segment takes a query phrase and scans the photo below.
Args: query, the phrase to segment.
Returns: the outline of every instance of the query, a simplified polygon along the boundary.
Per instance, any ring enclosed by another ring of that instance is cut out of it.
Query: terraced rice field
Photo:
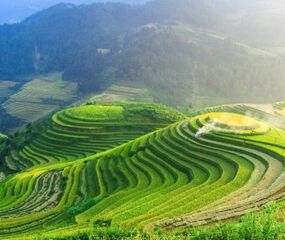
[[[59,109],[61,104],[65,105],[70,103],[76,100],[76,91],[77,87],[76,84],[66,82],[62,80],[62,73],[55,73],[48,75],[39,77],[23,85],[21,89],[14,94],[10,96],[8,100],[4,102],[3,107],[9,114],[22,120],[27,123],[35,121]],[[0,90],[1,92],[1,85]]]
[[[17,166],[23,164],[22,171],[9,177],[0,183],[0,238],[6,239],[10,237],[17,239],[24,236],[32,238],[37,231],[43,235],[50,234],[47,229],[52,229],[53,236],[62,235],[67,228],[84,229],[101,220],[112,220],[112,225],[130,228],[140,228],[151,230],[158,226],[164,229],[175,229],[188,226],[206,225],[225,220],[235,219],[249,212],[257,211],[270,202],[283,200],[285,196],[285,176],[284,172],[285,156],[285,132],[271,123],[248,116],[252,108],[242,105],[223,106],[205,110],[190,118],[183,119],[171,124],[153,119],[148,119],[133,109],[133,115],[125,119],[125,106],[88,106],[63,111],[54,115],[51,122],[47,123],[47,131],[24,148],[18,155],[14,152],[18,159],[11,154],[7,161]],[[262,111],[256,110],[256,115],[263,115]],[[196,134],[204,129],[203,134]]]
[[[111,85],[107,90],[102,93],[91,98],[90,101],[103,102],[127,101],[144,102],[152,102],[153,100],[149,93],[147,88],[144,87],[132,86],[135,83],[126,81],[115,85]]]
[[[182,118],[183,116],[170,111],[173,116],[169,115],[169,119],[163,120],[158,119],[154,116],[148,116],[151,112],[152,105],[148,105],[149,112],[145,110],[145,113],[137,114],[137,108],[135,104],[115,106],[93,106],[93,105],[67,109],[53,115],[50,120],[46,121],[38,127],[40,129],[37,137],[27,144],[21,149],[12,148],[6,157],[5,162],[6,167],[13,171],[23,170],[33,166],[48,164],[53,163],[73,161],[102,152],[120,145],[161,127],[165,127],[170,123]],[[143,106],[147,109],[146,105]]]

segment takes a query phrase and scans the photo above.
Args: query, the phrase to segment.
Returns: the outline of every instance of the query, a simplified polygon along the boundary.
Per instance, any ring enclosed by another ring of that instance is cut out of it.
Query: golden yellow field
[[[200,119],[204,119],[206,118],[211,119],[207,121],[209,122],[213,125],[214,131],[223,132],[228,132],[240,134],[258,134],[267,132],[269,129],[269,125],[266,124],[260,121],[254,119],[248,116],[238,114],[234,113],[224,112],[214,112],[209,114],[205,114],[201,116],[199,116]]]

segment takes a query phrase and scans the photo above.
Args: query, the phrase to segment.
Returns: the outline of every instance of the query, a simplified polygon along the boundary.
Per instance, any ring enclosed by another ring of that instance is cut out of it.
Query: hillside
[[[183,24],[166,25],[156,24],[147,24],[131,33],[125,38],[124,49],[114,60],[111,69],[116,70],[113,79],[126,80],[143,84],[147,87],[154,101],[162,103],[185,110],[190,105],[196,109],[211,105],[240,102],[252,102],[265,103],[265,99],[259,92],[266,92],[266,101],[277,101],[283,98],[282,90],[284,87],[283,58],[265,50],[254,48],[220,34],[215,34]],[[93,81],[87,81],[87,86],[91,85]],[[102,77],[102,81],[106,84],[106,80]],[[68,69],[65,76],[69,77]],[[81,67],[87,72],[86,67]]]
[[[29,239],[38,236],[49,238],[69,236],[79,231],[92,231],[94,226],[118,226],[130,229],[144,229],[150,231],[158,227],[165,230],[202,225],[238,218],[246,213],[261,210],[268,202],[279,201],[282,207],[284,196],[284,162],[285,158],[284,131],[274,125],[269,117],[277,113],[276,117],[284,120],[280,113],[285,103],[276,103],[272,113],[244,105],[227,105],[204,110],[188,120],[182,115],[167,108],[147,104],[107,105],[103,106],[89,105],[69,109],[56,113],[51,120],[40,124],[41,134],[33,134],[35,126],[10,140],[12,146],[21,139],[26,139],[20,151],[8,153],[7,161],[18,166],[25,166],[21,172],[12,174],[0,182],[0,214],[1,218],[0,238],[6,239],[10,238],[19,239],[25,236]],[[111,134],[112,144],[108,139]]]
[[[63,107],[71,104],[80,99],[77,89],[79,84],[63,80],[62,73],[56,72],[50,74],[42,75],[38,75],[34,77],[28,77],[21,80],[9,81],[8,80],[0,81],[0,95],[1,93],[0,102],[1,105],[0,110],[0,132],[3,132],[7,134],[14,132],[26,125],[32,122],[35,122],[57,111]]]
[[[147,93],[142,99],[164,104],[186,112],[212,105],[240,102],[247,103],[251,102],[262,103],[279,101],[283,100],[284,78],[284,65],[285,61],[281,46],[258,44],[248,39],[241,31],[256,34],[252,29],[261,29],[254,26],[254,16],[250,18],[248,27],[238,20],[246,7],[255,8],[255,0],[250,6],[244,2],[236,2],[231,6],[228,1],[212,0],[197,1],[193,0],[154,0],[142,5],[133,5],[114,3],[96,3],[88,5],[58,4],[35,14],[20,23],[0,26],[0,80],[4,85],[10,83],[16,86],[8,85],[8,90],[1,102],[0,113],[6,118],[1,125],[0,132],[9,133],[60,109],[59,100],[63,99],[65,107],[77,100],[106,93],[108,98],[109,89],[122,83],[129,83],[123,87],[141,86]],[[47,92],[42,92],[44,99],[22,99],[22,94],[32,94],[33,86],[46,85],[45,76],[54,76],[62,72],[62,79],[57,78],[49,89],[64,88],[67,92],[51,98]],[[259,31],[263,34],[256,40],[265,40],[264,34],[273,35]],[[274,25],[274,20],[268,21]],[[229,11],[234,6],[234,11]]]
[[[149,23],[157,23],[176,22],[179,18],[187,23],[190,23],[196,26],[207,26],[211,24],[198,17],[198,13],[202,10],[210,15],[212,11],[206,4],[183,0],[175,3],[177,10],[173,15],[173,0],[162,1],[157,0],[141,6],[133,6],[125,4],[115,3],[99,3],[78,6],[71,4],[59,4],[37,13],[18,24],[10,25],[5,25],[0,27],[1,57],[0,77],[10,78],[21,75],[34,73],[39,71],[44,73],[56,70],[64,70],[80,57],[83,61],[82,55],[90,53],[90,49],[94,55],[98,49],[110,49],[117,52],[121,44],[118,40],[119,36],[124,35],[133,29]],[[188,9],[192,14],[185,10],[180,12],[186,4]],[[97,53],[94,60],[98,59],[102,55]],[[13,51],[13,55],[6,55],[7,52]],[[15,48],[15,44],[19,44],[20,48]],[[47,38],[40,38],[43,34]],[[96,61],[88,63],[93,65]],[[102,65],[97,67],[100,71]],[[173,19],[168,19],[171,15]]]
[[[36,121],[79,99],[83,99],[99,94],[118,82],[132,82],[129,87],[136,85],[149,85],[150,89],[147,98],[160,103],[166,103],[176,107],[178,103],[182,104],[181,98],[166,101],[162,96],[168,94],[165,90],[169,84],[162,85],[161,94],[156,97],[158,88],[161,84],[156,84],[154,79],[148,79],[149,74],[157,75],[153,71],[162,71],[169,66],[164,64],[160,68],[156,63],[151,67],[142,65],[137,73],[144,73],[141,78],[130,68],[127,59],[137,59],[141,51],[145,51],[145,46],[139,47],[140,42],[130,45],[138,37],[145,32],[140,30],[145,25],[150,23],[167,24],[177,21],[177,17],[198,27],[207,26],[211,24],[196,16],[202,9],[210,14],[214,11],[203,3],[196,4],[190,1],[181,0],[181,4],[177,8],[177,12],[172,15],[173,1],[157,1],[138,6],[116,3],[98,3],[87,5],[59,4],[34,14],[18,24],[0,25],[0,82],[6,89],[5,94],[1,95],[0,119],[1,123],[0,132],[12,133],[26,125],[27,123]],[[186,3],[193,14],[190,18],[186,13],[180,14],[178,10]],[[47,92],[43,86],[40,94],[34,92],[34,88],[47,85]],[[58,87],[65,90],[62,97],[57,91]],[[151,41],[153,33],[147,35],[146,41]],[[63,79],[59,78],[59,73],[63,73]],[[148,50],[147,56],[152,50],[154,46]],[[56,91],[55,97],[52,95],[52,91]],[[159,48],[158,53],[165,49]],[[171,21],[168,16],[174,16]],[[171,45],[177,45],[175,40]],[[174,69],[175,73],[180,69]],[[150,86],[149,82],[154,82]]]
[[[13,172],[26,169],[33,166],[58,162],[74,161],[115,147],[138,137],[159,128],[164,127],[171,123],[184,118],[184,115],[176,111],[163,106],[152,104],[121,103],[116,105],[110,103],[103,105],[88,105],[64,110],[54,114],[53,116],[43,122],[32,125],[28,125],[24,131],[16,134],[14,138],[6,140],[4,153],[2,159],[3,169],[8,172]]]

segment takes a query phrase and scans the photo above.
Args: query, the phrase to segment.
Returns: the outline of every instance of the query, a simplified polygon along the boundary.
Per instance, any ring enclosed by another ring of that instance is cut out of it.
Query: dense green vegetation
[[[283,209],[284,189],[284,170],[285,158],[284,131],[256,115],[250,118],[249,113],[254,111],[260,115],[267,116],[265,112],[245,105],[229,105],[206,109],[189,119],[176,111],[160,105],[131,103],[97,105],[90,104],[67,109],[54,114],[49,120],[33,125],[28,125],[25,131],[18,133],[12,138],[2,140],[2,182],[0,179],[0,238],[7,239],[35,238],[44,239],[54,238],[65,239],[73,235],[74,239],[97,239],[103,236],[113,238],[158,238],[163,235],[167,238],[198,239],[261,239],[266,236],[270,239],[283,234],[279,220],[273,212],[248,215],[248,213],[260,211],[270,202],[279,201],[278,208]],[[217,228],[195,228],[201,226],[239,218],[246,215],[239,223],[221,225]],[[165,230],[173,230],[176,232],[167,234]]]
[[[261,212],[259,213],[250,213],[241,218],[240,223],[227,223],[219,224],[213,227],[200,227],[188,228],[184,230],[173,233],[169,232],[164,232],[159,229],[152,233],[140,231],[135,231],[106,227],[101,228],[95,225],[93,230],[92,227],[91,229],[75,233],[71,233],[67,231],[65,237],[63,234],[59,235],[59,232],[55,232],[45,235],[38,235],[39,239],[58,239],[62,240],[73,239],[88,239],[88,240],[105,238],[112,239],[135,239],[139,240],[144,239],[151,239],[156,240],[160,239],[171,240],[175,239],[188,240],[224,240],[228,239],[233,240],[251,239],[258,240],[262,240],[266,239],[271,240],[284,239],[285,232],[284,231],[284,222],[276,220],[280,217],[280,208],[275,205],[271,205]]]
[[[7,133],[12,130],[10,129],[16,128],[22,125],[23,125],[23,121],[20,119],[10,115],[1,105],[0,107],[0,128],[2,133]]]
[[[230,38],[227,31],[222,31],[225,20],[224,12],[211,1],[179,0],[156,0],[140,6],[132,6],[118,3],[94,4],[86,6],[76,6],[69,4],[60,4],[38,13],[30,17],[21,23],[13,25],[5,25],[0,27],[0,79],[19,79],[23,76],[43,74],[59,71],[64,73],[64,79],[78,84],[79,96],[104,90],[114,83],[122,81],[128,81],[141,84],[147,87],[151,96],[154,101],[177,107],[186,111],[190,105],[196,108],[207,105],[228,102],[243,102],[247,101],[262,102],[276,101],[282,99],[284,86],[284,57],[270,50],[258,49],[241,43],[238,39]],[[44,105],[37,105],[30,106],[34,109],[41,109],[42,116],[54,109],[52,104]],[[14,106],[7,103],[8,112]],[[17,116],[17,110],[11,113]],[[20,118],[27,118],[20,114]]]

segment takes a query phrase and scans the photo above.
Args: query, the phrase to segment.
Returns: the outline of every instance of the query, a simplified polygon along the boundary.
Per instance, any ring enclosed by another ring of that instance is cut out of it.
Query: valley
[[[210,0],[135,0],[109,1],[73,0],[69,3],[61,3],[57,0],[50,0],[42,4],[24,0],[9,3],[5,0],[0,2],[0,240],[249,240],[285,240],[285,105],[284,98],[285,80],[284,27],[285,5],[280,1]],[[3,14],[6,8],[14,10]]]

